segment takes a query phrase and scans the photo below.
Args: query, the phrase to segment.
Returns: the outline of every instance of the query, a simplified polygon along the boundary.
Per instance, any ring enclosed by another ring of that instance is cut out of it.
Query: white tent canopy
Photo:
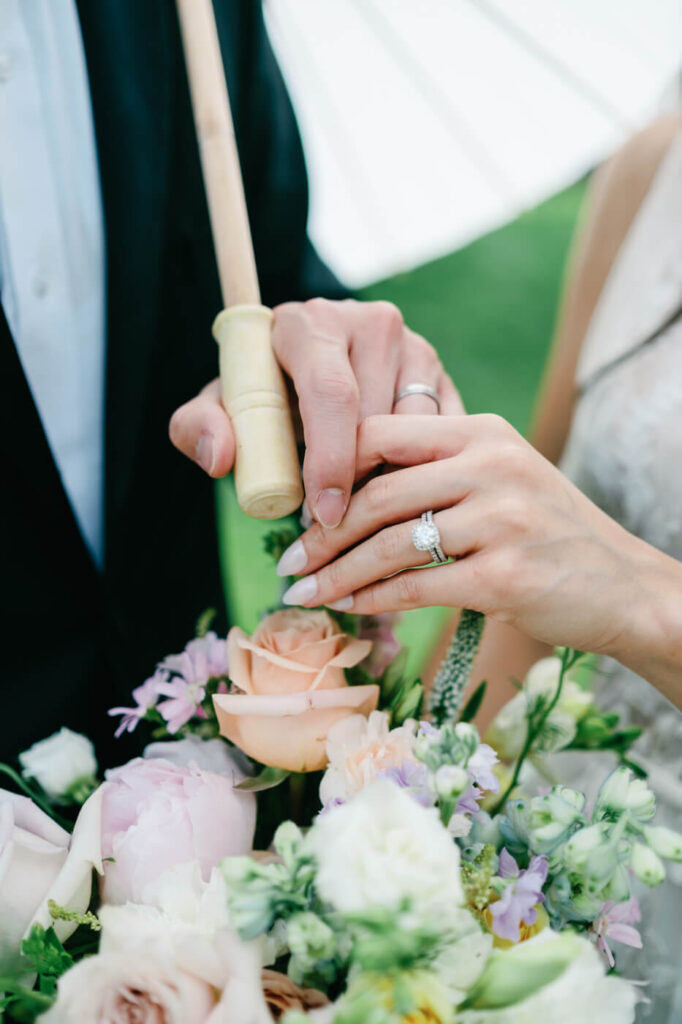
[[[673,94],[681,62],[682,5],[676,0],[486,0],[266,0],[268,27],[294,101],[303,136],[311,182],[311,235],[321,254],[344,280],[356,287],[452,250],[539,202],[585,172],[658,111],[664,96]]]

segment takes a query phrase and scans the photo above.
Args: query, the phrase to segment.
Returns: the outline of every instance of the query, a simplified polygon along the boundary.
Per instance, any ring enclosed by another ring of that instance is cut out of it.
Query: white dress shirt
[[[105,332],[105,257],[103,219],[89,85],[75,0],[0,0],[0,299],[42,423],[84,539],[96,563],[101,566],[103,554],[103,432]]]

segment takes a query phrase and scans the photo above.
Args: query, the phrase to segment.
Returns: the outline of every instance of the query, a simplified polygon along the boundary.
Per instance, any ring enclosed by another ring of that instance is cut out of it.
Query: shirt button
[[[49,289],[49,283],[45,275],[41,274],[38,274],[34,277],[32,286],[34,294],[38,297],[42,298],[46,295]]]
[[[4,51],[0,53],[0,81],[7,81],[11,78],[13,70],[13,62],[9,52]]]

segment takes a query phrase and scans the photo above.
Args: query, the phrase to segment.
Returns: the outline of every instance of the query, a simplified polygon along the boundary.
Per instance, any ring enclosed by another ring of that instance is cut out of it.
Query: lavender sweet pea
[[[498,937],[517,943],[520,938],[520,926],[522,922],[526,925],[534,925],[537,919],[536,905],[545,901],[542,889],[547,877],[548,869],[548,859],[542,855],[531,858],[528,869],[520,869],[514,857],[504,847],[500,853],[498,874],[501,879],[509,879],[498,901],[490,905],[489,910],[492,919],[492,930]]]

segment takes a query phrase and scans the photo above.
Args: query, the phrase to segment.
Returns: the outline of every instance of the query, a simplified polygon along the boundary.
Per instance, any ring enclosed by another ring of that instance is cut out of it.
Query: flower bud
[[[570,933],[566,933],[544,942],[522,943],[504,951],[493,951],[463,1007],[474,1009],[497,1009],[513,1005],[532,996],[535,992],[549,984],[563,973],[582,951],[582,945],[578,937]]]
[[[617,769],[605,780],[599,792],[595,809],[595,818],[614,820],[626,811],[633,820],[641,823],[650,820],[655,813],[655,797],[644,780],[635,778],[629,769],[622,767]]]
[[[661,883],[665,876],[665,870],[662,862],[656,852],[642,843],[635,843],[632,848],[630,859],[630,867],[638,879],[648,886],[652,887]]]
[[[436,791],[440,797],[449,798],[454,798],[459,796],[470,784],[470,779],[465,769],[455,765],[442,765],[435,774],[434,781]]]
[[[97,787],[96,778],[98,767],[92,742],[85,736],[64,727],[49,737],[32,745],[29,749],[18,755],[24,777],[35,779],[50,798],[61,798],[82,791],[84,799]],[[77,798],[75,802],[85,802]]]
[[[566,867],[570,870],[576,872],[582,871],[585,867],[591,854],[605,841],[606,828],[600,823],[579,829],[563,846],[563,860]]]
[[[674,830],[659,826],[645,826],[643,830],[644,839],[650,848],[660,857],[677,862],[682,861],[682,835]]]

